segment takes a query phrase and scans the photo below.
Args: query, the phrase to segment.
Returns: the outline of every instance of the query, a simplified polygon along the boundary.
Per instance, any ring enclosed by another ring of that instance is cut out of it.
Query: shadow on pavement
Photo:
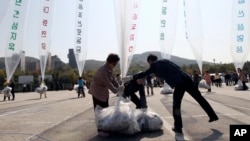
[[[154,138],[164,135],[163,130],[158,130],[156,131],[146,132],[142,132],[132,135],[125,135],[117,134],[113,134],[107,137],[102,137],[98,136],[98,135],[88,140],[89,141],[119,141],[117,140],[122,141],[139,141],[144,138]]]
[[[207,137],[203,139],[201,139],[205,141],[210,140],[219,140],[220,138],[223,134],[223,133],[218,130],[214,129],[210,129],[214,132],[212,134]]]

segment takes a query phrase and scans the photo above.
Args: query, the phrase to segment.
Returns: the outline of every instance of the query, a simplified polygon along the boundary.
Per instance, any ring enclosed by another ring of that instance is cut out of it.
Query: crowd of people
[[[109,107],[109,103],[110,91],[118,96],[122,97],[127,98],[129,97],[136,107],[136,109],[144,109],[144,110],[148,108],[146,94],[149,96],[154,94],[154,81],[153,76],[157,76],[158,79],[167,83],[170,87],[174,89],[173,94],[173,112],[174,124],[172,130],[177,133],[182,133],[183,126],[181,112],[181,103],[185,92],[189,93],[203,109],[209,118],[208,122],[212,122],[219,119],[212,107],[208,102],[202,95],[199,90],[199,84],[202,78],[206,83],[209,87],[207,92],[211,92],[211,86],[214,85],[221,88],[221,77],[217,72],[213,77],[208,70],[201,77],[198,72],[199,71],[194,71],[192,77],[181,69],[179,66],[169,60],[164,59],[158,60],[157,56],[151,54],[147,57],[147,61],[149,65],[148,69],[128,77],[121,78],[120,74],[115,74],[114,69],[120,60],[119,56],[116,54],[110,53],[106,59],[106,63],[97,70],[91,82],[88,87],[88,93],[92,95],[93,105],[94,110],[96,109],[97,105],[103,108]],[[235,81],[241,80],[243,86],[243,90],[247,90],[246,82],[248,81],[244,71],[239,68],[236,70],[238,71],[231,74],[226,73],[224,77],[226,85],[234,85],[238,82]],[[82,93],[82,97],[85,97],[85,93],[84,88],[87,85],[85,80],[80,76],[77,82],[78,88],[77,87],[78,99]],[[14,82],[11,80],[9,84],[7,81],[3,84],[7,87],[8,85],[11,89],[12,99],[10,100],[15,100],[15,93]],[[98,135],[103,136],[108,136],[109,133],[101,129],[97,129]],[[4,102],[7,97],[9,101],[11,95],[4,95]],[[135,93],[139,92],[139,96]]]

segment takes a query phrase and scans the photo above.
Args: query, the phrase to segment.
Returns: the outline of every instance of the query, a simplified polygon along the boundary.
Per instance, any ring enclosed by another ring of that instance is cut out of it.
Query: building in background
[[[69,66],[72,68],[77,68],[77,64],[75,59],[74,50],[75,49],[69,49],[68,57],[69,61]]]
[[[26,66],[25,53],[25,51],[22,51],[21,54],[20,67],[21,71],[25,72],[26,68],[25,70]]]
[[[51,65],[52,61],[51,63],[52,59],[51,56],[51,52],[49,52],[47,60],[47,70],[51,70],[52,68],[52,63]]]

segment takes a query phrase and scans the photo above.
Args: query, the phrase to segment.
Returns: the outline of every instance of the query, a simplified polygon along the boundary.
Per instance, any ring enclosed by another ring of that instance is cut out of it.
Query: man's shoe
[[[210,122],[216,121],[220,118],[216,117],[214,118],[210,118],[209,121]]]
[[[183,133],[181,128],[174,128],[173,126],[172,130],[177,133],[181,133],[182,134]]]

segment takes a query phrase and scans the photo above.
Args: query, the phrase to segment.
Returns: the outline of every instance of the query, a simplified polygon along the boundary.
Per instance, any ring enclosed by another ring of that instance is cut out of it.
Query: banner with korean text
[[[161,0],[160,21],[160,46],[162,58],[171,60],[170,59],[172,54],[172,52],[174,46],[176,31],[177,19],[177,15],[179,0]]]
[[[51,43],[52,37],[53,16],[54,14],[55,0],[40,0],[40,10],[39,8],[40,13],[38,25],[38,47],[40,63],[41,74],[42,82],[44,79],[45,73],[48,56],[50,52]]]
[[[86,58],[87,54],[88,29],[88,18],[89,4],[89,0],[76,0],[76,16],[75,35],[75,47],[74,52],[77,65],[79,74],[80,78],[81,77],[83,72]]]
[[[131,62],[132,60],[136,45],[137,33],[136,35],[138,28],[138,21],[140,9],[140,0],[114,0],[115,13],[116,19],[117,37],[120,56],[120,61],[121,77],[127,76],[126,75],[128,70]]]
[[[232,6],[232,26],[231,37],[231,52],[234,63],[236,70],[238,69],[236,68],[240,68],[242,69],[244,65],[249,54],[250,48],[250,0],[231,0],[233,1]]]
[[[30,0],[11,0],[10,2],[9,9],[8,13],[6,13],[9,21],[7,23],[11,24],[10,25],[10,26],[7,33],[7,38],[5,52],[5,65],[7,77],[7,81],[9,81],[12,77],[19,63],[21,58],[21,54],[23,47],[24,35],[26,20]]]

